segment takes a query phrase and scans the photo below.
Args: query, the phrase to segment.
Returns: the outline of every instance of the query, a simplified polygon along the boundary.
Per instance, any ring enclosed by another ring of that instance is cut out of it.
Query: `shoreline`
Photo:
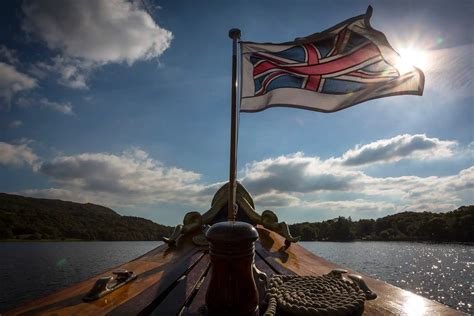
[[[142,242],[146,241],[153,242],[162,242],[162,240],[95,240],[73,239],[63,239],[65,240],[57,239],[41,239],[37,240],[19,239],[0,239],[0,243],[5,243],[9,242],[14,243],[20,243],[31,242],[35,243],[50,242],[126,242]]]
[[[334,242],[341,243],[364,242],[403,242],[414,243],[437,244],[456,244],[461,245],[474,246],[474,242],[447,241],[418,240],[382,240],[376,239],[372,240],[362,239],[355,239],[353,240],[344,241],[332,240],[301,240],[298,242]],[[164,242],[161,240],[95,240],[73,239],[42,239],[38,240],[18,239],[0,239],[0,243],[26,243],[30,242],[34,243],[55,242],[55,243],[64,242]]]
[[[298,242],[336,242],[341,243],[362,242],[402,242],[415,243],[436,244],[452,244],[469,245],[474,246],[474,242],[451,241],[444,241],[422,240],[394,240],[368,239],[356,239],[352,240],[343,241],[337,240],[301,240]]]

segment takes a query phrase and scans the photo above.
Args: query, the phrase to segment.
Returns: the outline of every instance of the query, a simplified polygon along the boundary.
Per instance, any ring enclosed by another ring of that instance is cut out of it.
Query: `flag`
[[[404,73],[396,67],[401,58],[388,42],[384,34],[372,28],[369,22],[373,8],[369,7],[366,14],[349,19],[323,32],[289,42],[277,44],[267,43],[241,42],[241,80],[242,84],[240,112],[256,112],[277,106],[300,108],[324,112],[334,112],[368,100],[390,96],[407,94],[422,95],[424,84],[424,74],[416,66]]]

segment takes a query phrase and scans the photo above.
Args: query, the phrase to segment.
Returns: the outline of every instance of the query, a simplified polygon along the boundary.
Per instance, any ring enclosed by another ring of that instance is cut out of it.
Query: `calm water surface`
[[[473,272],[474,260],[474,245],[469,245],[390,242],[355,242],[347,243],[325,242],[301,242],[303,246],[328,260],[372,276],[438,301],[468,313],[474,314],[474,276]],[[4,311],[34,298],[40,297],[95,275],[115,266],[133,259],[158,246],[160,242],[55,242],[53,243],[0,243],[0,311]]]
[[[12,242],[0,243],[0,312],[7,310],[20,304],[45,295],[98,274],[118,265],[129,261],[151,250],[163,242]]]
[[[467,313],[474,314],[474,245],[417,243],[401,242],[301,242],[304,247],[316,254],[338,264],[377,278],[402,288],[440,302]]]

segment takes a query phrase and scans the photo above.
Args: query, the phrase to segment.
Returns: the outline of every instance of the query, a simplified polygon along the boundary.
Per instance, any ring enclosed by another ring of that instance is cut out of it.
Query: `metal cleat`
[[[359,286],[360,289],[365,293],[366,297],[367,300],[371,300],[377,298],[377,294],[371,290],[370,289],[365,282],[362,277],[362,276],[354,274],[348,274],[347,277]]]
[[[334,269],[326,275],[334,277],[339,278],[341,279],[343,274],[346,274],[348,271],[344,269]]]
[[[123,269],[119,269],[112,272],[116,277],[108,276],[102,277],[98,279],[86,295],[82,300],[86,302],[93,301],[107,294],[116,290],[126,284],[136,279],[138,277],[132,273],[134,272]]]

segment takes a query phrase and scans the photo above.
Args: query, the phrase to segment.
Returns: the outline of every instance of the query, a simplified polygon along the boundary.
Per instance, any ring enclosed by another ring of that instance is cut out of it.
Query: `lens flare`
[[[406,48],[399,50],[400,57],[398,61],[395,66],[399,71],[402,74],[406,73],[410,71],[415,67],[419,68],[425,71],[429,65],[428,55],[425,51],[413,48]]]
[[[56,262],[56,267],[60,269],[62,269],[66,267],[68,262],[66,258],[62,258]]]

